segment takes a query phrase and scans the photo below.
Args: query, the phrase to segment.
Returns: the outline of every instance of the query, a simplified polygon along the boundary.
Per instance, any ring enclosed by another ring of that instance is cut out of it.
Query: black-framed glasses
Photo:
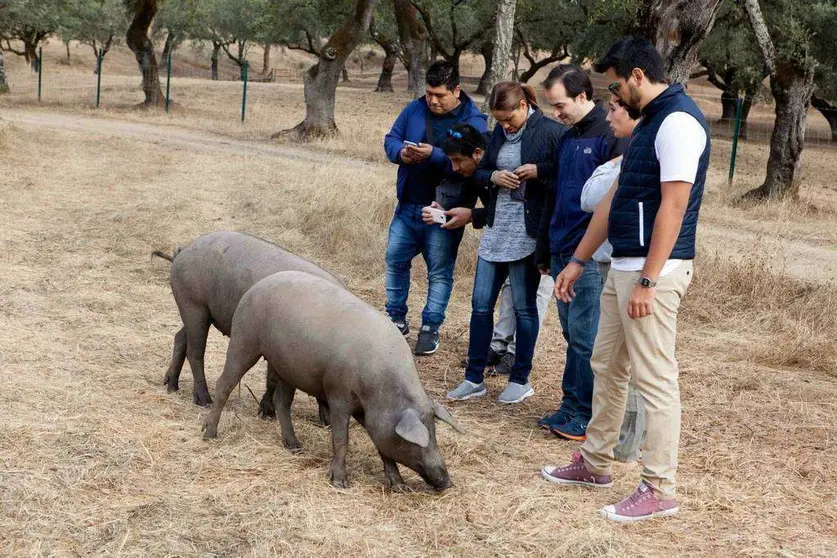
[[[609,92],[615,95],[619,94],[620,87],[621,85],[620,81],[616,81],[611,83],[610,83],[607,88]]]

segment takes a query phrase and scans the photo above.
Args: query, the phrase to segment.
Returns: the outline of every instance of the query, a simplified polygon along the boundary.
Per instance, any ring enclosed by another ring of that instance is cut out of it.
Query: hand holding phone
[[[434,207],[426,207],[425,210],[429,212],[432,218],[432,222],[437,223],[443,225],[447,223],[447,217],[443,209],[438,209]]]

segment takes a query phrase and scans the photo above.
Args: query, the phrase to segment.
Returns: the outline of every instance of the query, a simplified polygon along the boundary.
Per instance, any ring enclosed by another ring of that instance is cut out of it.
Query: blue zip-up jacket
[[[709,129],[704,115],[680,84],[671,86],[644,108],[642,118],[634,130],[628,151],[623,160],[618,187],[613,199],[609,216],[608,238],[613,246],[613,257],[646,257],[649,249],[653,228],[661,202],[660,167],[655,148],[655,140],[660,127],[667,116],[676,112],[684,112],[696,118],[706,133],[707,143],[699,161],[697,176],[693,185],[679,235],[670,257],[674,259],[694,259],[696,231],[710,155],[710,138]]]
[[[391,162],[399,165],[397,176],[397,196],[400,203],[407,188],[426,188],[430,193],[428,198],[433,199],[435,190],[444,176],[453,174],[449,159],[441,148],[434,146],[432,154],[427,160],[417,164],[408,165],[401,161],[400,154],[406,140],[416,143],[428,143],[427,132],[427,118],[434,118],[423,96],[413,101],[402,110],[389,132],[385,137],[384,146],[387,157]],[[469,96],[463,92],[460,97],[461,107],[456,123],[468,123],[482,133],[487,133],[487,116],[483,114]],[[436,145],[440,145],[444,137],[434,138]]]
[[[629,141],[615,138],[606,120],[607,112],[603,103],[599,102],[583,119],[573,126],[562,137],[555,156],[557,160],[555,178],[547,197],[546,206],[541,221],[535,260],[537,265],[549,268],[551,255],[571,256],[583,238],[592,216],[581,208],[581,193],[585,184],[597,167],[623,153]]]

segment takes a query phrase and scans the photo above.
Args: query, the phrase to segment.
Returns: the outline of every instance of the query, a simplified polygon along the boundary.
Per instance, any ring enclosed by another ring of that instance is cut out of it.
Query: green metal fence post
[[[241,118],[242,124],[245,120],[246,108],[247,87],[248,79],[248,68],[249,64],[245,60],[242,71],[243,87],[242,101],[241,112]]]
[[[104,53],[102,48],[100,48],[97,63],[97,85],[96,106],[97,110],[100,106],[101,88],[102,65]]]
[[[42,47],[39,48],[38,71],[38,101],[41,102],[42,92],[42,78],[43,56],[43,51]]]
[[[170,90],[171,68],[172,65],[171,60],[171,53],[169,53],[167,57],[167,76],[166,87],[165,110],[166,114],[169,112],[170,96]]]
[[[744,101],[740,96],[737,101],[736,113],[730,160],[730,168],[729,172],[728,183],[731,184],[733,180],[735,168],[738,143],[741,126]]]

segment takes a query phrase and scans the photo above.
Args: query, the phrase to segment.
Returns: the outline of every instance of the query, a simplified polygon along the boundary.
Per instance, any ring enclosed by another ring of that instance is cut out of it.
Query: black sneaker
[[[494,366],[501,361],[502,357],[507,353],[503,352],[497,352],[492,349],[489,349],[486,366]],[[460,363],[460,367],[466,368],[468,365],[468,357],[466,356]]]
[[[392,320],[393,322],[400,332],[405,338],[409,336],[410,332],[409,324],[405,321]]]
[[[515,355],[512,353],[506,353],[494,367],[492,371],[489,372],[489,375],[494,375],[496,376],[501,375],[506,376],[510,375],[513,366],[515,361]]]
[[[439,346],[439,337],[438,330],[432,330],[429,326],[423,325],[419,333],[415,349],[415,355],[430,355],[436,352]]]

